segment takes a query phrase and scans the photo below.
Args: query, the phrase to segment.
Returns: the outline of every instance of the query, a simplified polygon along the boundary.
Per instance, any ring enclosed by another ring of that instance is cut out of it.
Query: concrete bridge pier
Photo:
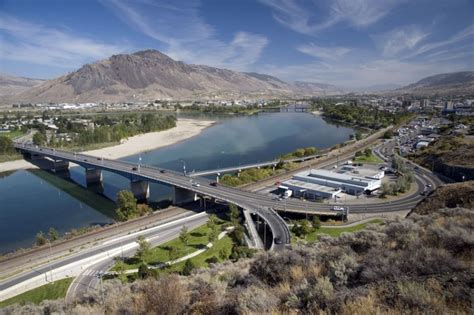
[[[85,173],[86,171],[86,182],[87,186],[91,186],[99,184],[101,184],[103,179],[102,172],[100,169],[92,168],[86,168]]]
[[[52,168],[51,166],[52,171],[56,173],[60,172],[64,172],[69,170],[69,162],[64,160],[55,160],[53,161],[52,162]]]
[[[192,191],[182,188],[174,186],[173,189],[173,205],[180,205],[195,201],[197,200],[197,194]]]
[[[147,181],[141,180],[133,181],[132,179],[131,184],[131,190],[138,202],[146,202],[148,199],[150,195],[150,191],[149,182]]]

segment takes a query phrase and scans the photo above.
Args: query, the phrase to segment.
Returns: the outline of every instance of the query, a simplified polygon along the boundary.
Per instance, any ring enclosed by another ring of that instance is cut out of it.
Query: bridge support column
[[[174,189],[173,198],[173,205],[179,205],[191,202],[196,201],[196,194],[192,191],[182,188],[174,186],[173,191]]]
[[[86,168],[86,182],[87,186],[90,186],[96,184],[101,184],[103,179],[102,172],[100,169],[92,168]]]
[[[131,188],[132,192],[137,200],[141,202],[145,201],[146,202],[150,195],[149,181],[137,180],[139,181],[131,181]]]
[[[69,163],[68,161],[60,160],[54,160],[56,161],[52,161],[52,169],[55,173],[69,170]]]

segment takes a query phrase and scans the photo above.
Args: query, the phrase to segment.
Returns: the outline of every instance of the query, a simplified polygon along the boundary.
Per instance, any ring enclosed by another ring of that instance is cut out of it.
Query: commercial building
[[[291,179],[284,182],[279,187],[283,189],[290,189],[295,197],[302,197],[311,200],[323,198],[334,198],[338,193],[343,192],[354,195],[368,194],[380,188],[382,179],[384,176],[384,171],[361,168],[349,165],[345,165],[336,171],[325,170],[321,169],[305,171],[295,174]]]

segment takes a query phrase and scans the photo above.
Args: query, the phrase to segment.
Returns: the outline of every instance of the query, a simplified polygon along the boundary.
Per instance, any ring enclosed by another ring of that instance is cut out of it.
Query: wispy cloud
[[[396,56],[403,52],[411,51],[413,49],[426,38],[431,34],[420,27],[415,25],[411,25],[398,28],[386,33],[379,35],[373,35],[372,37],[376,44],[379,48],[384,56],[390,57],[392,56]]]
[[[296,2],[295,0],[258,0],[263,4],[269,6],[273,11],[273,17],[281,24],[297,32],[309,35],[313,35],[324,29],[328,28],[339,23],[345,23],[358,28],[364,28],[378,21],[390,12],[396,6],[405,0],[338,0],[309,3],[304,4]]]
[[[1,36],[0,57],[3,60],[9,60],[24,61],[30,63],[60,67],[65,68],[75,68],[85,63],[110,56],[112,54],[121,52],[129,47],[121,45],[108,44],[100,41],[80,36],[64,31],[43,26],[43,25],[22,21],[14,17],[2,14],[0,16],[0,32]]]
[[[318,58],[322,60],[329,60],[334,61],[339,59],[351,51],[351,48],[341,47],[325,47],[316,45],[312,43],[310,44],[306,44],[298,46],[297,50],[308,55]]]
[[[230,68],[238,70],[245,70],[258,61],[263,50],[268,43],[268,39],[262,35],[246,32],[236,32],[229,42],[218,39],[214,28],[205,22],[199,12],[200,6],[199,1],[162,1],[158,3],[147,1],[103,0],[103,4],[115,11],[120,18],[142,33],[166,45],[164,52],[173,58],[190,63],[197,63]]]

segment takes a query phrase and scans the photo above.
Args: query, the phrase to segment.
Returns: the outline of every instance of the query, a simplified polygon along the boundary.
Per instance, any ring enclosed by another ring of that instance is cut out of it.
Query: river
[[[197,136],[173,145],[122,159],[137,163],[141,156],[142,163],[181,171],[185,163],[188,172],[271,160],[278,156],[302,147],[315,146],[319,148],[326,148],[347,140],[354,130],[349,128],[328,123],[318,116],[305,113],[262,113],[251,116],[222,116],[186,115],[186,118],[218,120],[218,123],[205,130]],[[62,234],[70,230],[97,224],[104,224],[112,222],[113,202],[118,191],[129,188],[129,182],[121,176],[106,172],[103,173],[104,181],[102,193],[85,188],[84,170],[79,166],[70,169],[70,178],[61,178],[48,172],[37,170],[23,170],[0,174],[0,253],[4,253],[23,247],[30,247],[34,242],[36,233],[40,231],[47,232],[52,226]],[[152,184],[150,201],[155,202],[171,198],[171,189],[163,185]]]

